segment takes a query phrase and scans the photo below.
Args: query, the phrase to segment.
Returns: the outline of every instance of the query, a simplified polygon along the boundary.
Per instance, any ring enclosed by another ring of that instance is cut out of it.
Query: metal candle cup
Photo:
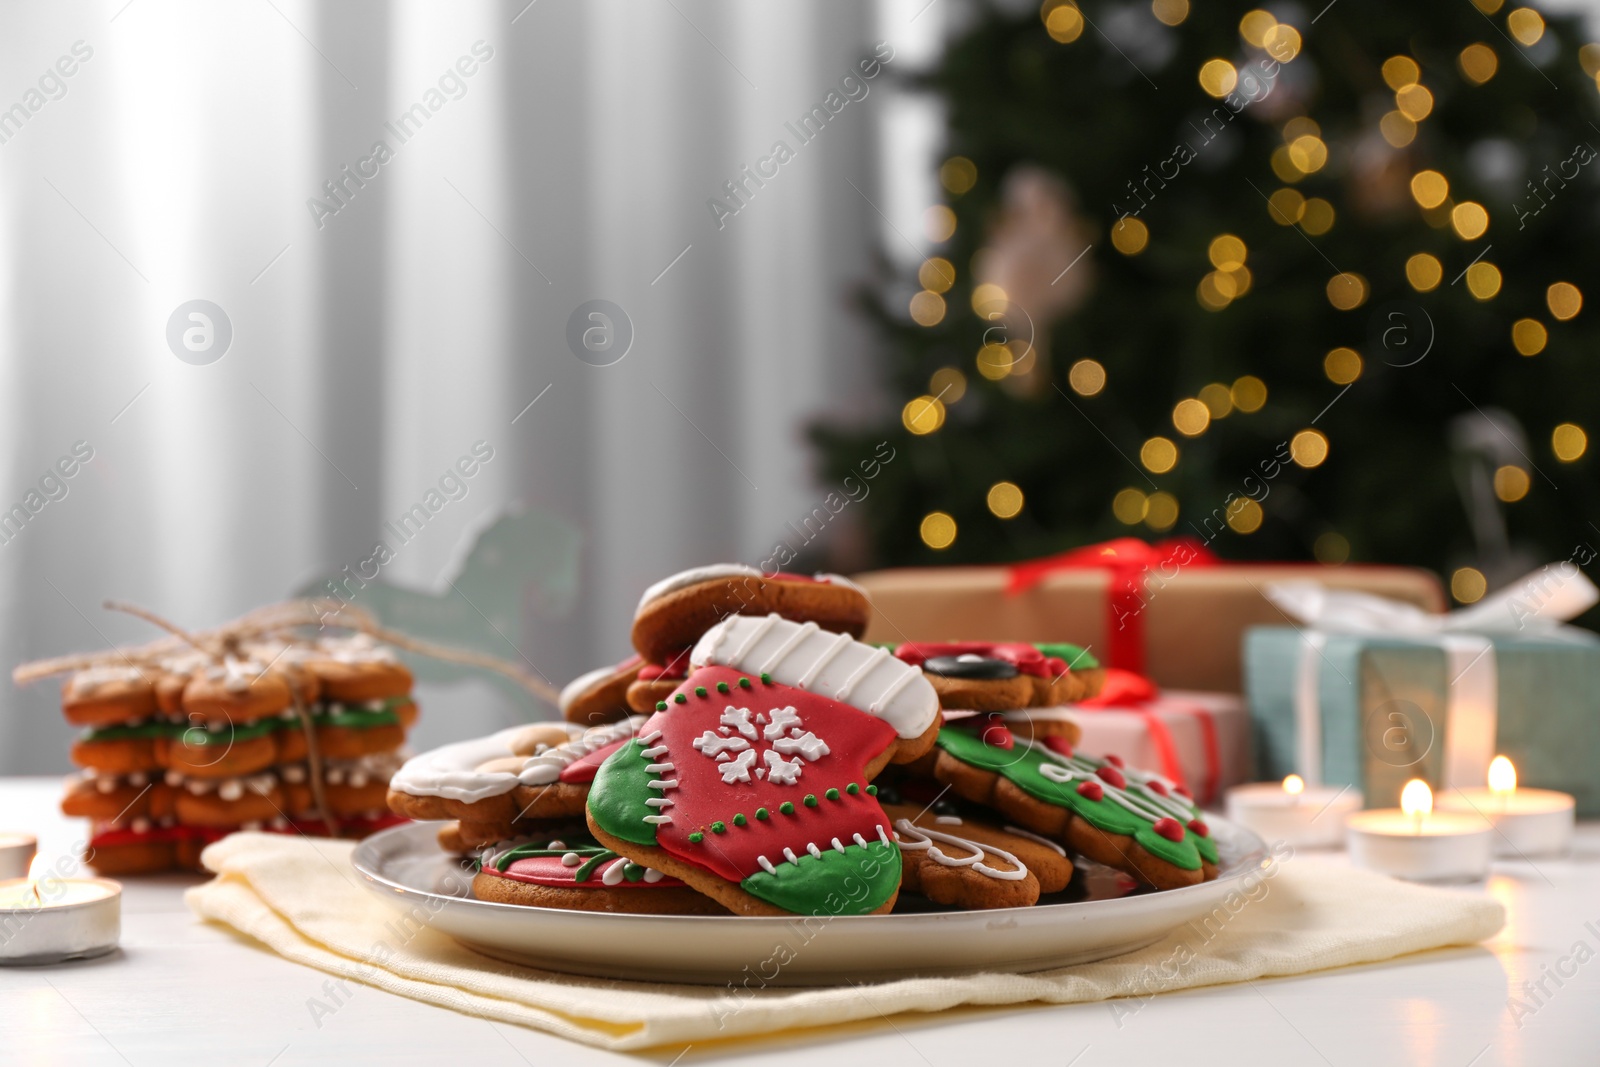
[[[1408,783],[1402,797],[1402,808],[1365,811],[1352,814],[1346,819],[1347,847],[1352,864],[1396,877],[1419,882],[1461,882],[1478,880],[1486,876],[1490,860],[1493,826],[1479,815],[1433,811],[1431,791],[1420,779]]]
[[[66,879],[51,876],[37,880],[21,878],[0,882],[0,964],[44,964],[98,956],[116,949],[120,936],[121,884],[104,878]]]
[[[1228,819],[1253,831],[1270,843],[1283,841],[1296,849],[1338,848],[1343,843],[1345,816],[1361,807],[1361,796],[1355,789],[1309,786],[1292,774],[1284,783],[1256,783],[1237,786],[1227,790],[1225,804]]]

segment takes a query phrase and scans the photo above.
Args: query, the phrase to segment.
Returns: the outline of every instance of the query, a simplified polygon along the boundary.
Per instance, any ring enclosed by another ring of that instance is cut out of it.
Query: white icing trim
[[[1066,857],[1066,850],[1058,843],[1033,832],[1014,826],[1006,825],[1002,828],[1007,832],[1028,839],[1053,850],[1061,856]]]
[[[997,880],[1018,881],[1025,879],[1029,873],[1025,864],[1013,854],[991,845],[914,825],[910,820],[901,818],[894,823],[901,851],[927,850],[930,858],[941,865],[951,867],[970,867],[980,873]],[[951,857],[936,846],[934,841],[970,849],[974,854],[966,857]],[[1003,871],[981,862],[987,854],[993,854],[1011,864],[1016,869]]]
[[[627,720],[590,729],[570,741],[525,758],[520,773],[477,770],[488,760],[515,756],[510,746],[528,724],[504,729],[488,736],[443,746],[409,759],[392,777],[389,788],[413,796],[436,796],[469,804],[508,793],[519,785],[554,784],[565,767],[590,752],[635,733],[645,717],[635,715]]]
[[[669,576],[649,586],[642,595],[636,611],[642,611],[648,604],[669,594],[696,584],[720,578],[745,577],[763,578],[763,572],[757,568],[737,563],[722,563],[687,569]]]
[[[775,682],[807,690],[861,708],[890,724],[902,738],[921,736],[939,716],[939,698],[921,670],[859,641],[818,629],[815,623],[796,623],[776,615],[761,617],[733,615],[705,633],[690,654],[691,669],[714,663],[754,674],[768,673]]]

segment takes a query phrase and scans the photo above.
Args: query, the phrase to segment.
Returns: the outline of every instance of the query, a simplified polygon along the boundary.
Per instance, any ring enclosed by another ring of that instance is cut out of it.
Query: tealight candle
[[[36,853],[37,845],[36,838],[31,835],[20,833],[0,833],[0,880],[15,879],[25,877]]]
[[[1253,783],[1230,788],[1226,793],[1226,814],[1230,821],[1254,831],[1269,843],[1284,842],[1295,848],[1338,848],[1343,842],[1345,816],[1361,807],[1360,793],[1352,788],[1308,786],[1300,776],[1291,774],[1280,783]]]
[[[0,964],[41,964],[99,956],[116,948],[120,935],[121,884],[107,879],[67,879],[50,870],[39,873],[43,858],[34,860],[34,877],[20,878],[0,882]]]
[[[1496,756],[1489,766],[1487,789],[1452,789],[1440,796],[1439,806],[1443,809],[1476,813],[1489,821],[1495,829],[1493,849],[1495,855],[1514,858],[1557,855],[1568,851],[1575,825],[1575,797],[1558,791],[1518,787],[1515,767],[1506,756]]]
[[[1407,880],[1430,882],[1479,880],[1485,876],[1489,864],[1493,827],[1480,815],[1450,811],[1433,811],[1432,793],[1425,781],[1413,779],[1403,788],[1400,809],[1382,809],[1353,813],[1346,818],[1347,846],[1351,863]]]

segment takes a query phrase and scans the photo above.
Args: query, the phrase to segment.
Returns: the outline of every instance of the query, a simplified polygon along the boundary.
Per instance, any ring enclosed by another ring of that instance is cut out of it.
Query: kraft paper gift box
[[[1240,644],[1249,626],[1285,622],[1285,615],[1263,596],[1268,583],[1293,579],[1316,579],[1332,587],[1383,595],[1432,613],[1444,609],[1444,597],[1437,578],[1428,571],[1400,567],[1222,563],[1197,540],[1178,539],[1153,545],[1129,537],[1013,566],[960,566],[885,570],[857,576],[875,605],[865,640],[888,643],[922,640],[1011,640],[1037,642],[1069,641],[1085,646],[1105,664],[1151,676],[1163,688],[1217,692],[1241,691]]]
[[[1313,782],[1359,788],[1368,807],[1394,807],[1406,780],[1422,777],[1435,789],[1484,787],[1489,760],[1501,753],[1513,761],[1521,784],[1574,794],[1580,815],[1600,815],[1600,635],[1557,623],[1590,607],[1597,594],[1575,567],[1560,588],[1535,589],[1525,580],[1482,604],[1444,616],[1424,617],[1374,599],[1301,587],[1273,587],[1272,595],[1306,627],[1257,627],[1245,634],[1244,663],[1258,779],[1273,780],[1294,772]]]

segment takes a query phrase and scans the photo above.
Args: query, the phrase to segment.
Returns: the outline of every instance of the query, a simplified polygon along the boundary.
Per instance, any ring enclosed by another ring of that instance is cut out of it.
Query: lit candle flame
[[[28,893],[31,894],[33,906],[42,906],[42,898],[40,892],[40,883],[49,872],[49,866],[43,854],[37,852],[31,861],[28,877]]]
[[[1401,794],[1400,803],[1402,811],[1413,819],[1420,830],[1421,823],[1431,812],[1433,801],[1431,789],[1426,782],[1420,779],[1412,779],[1406,783]]]
[[[1514,766],[1508,758],[1499,754],[1492,761],[1488,769],[1488,789],[1498,797],[1513,793],[1517,786],[1517,775]]]
[[[1296,774],[1290,774],[1283,780],[1282,787],[1285,792],[1292,796],[1298,796],[1303,793],[1305,787],[1305,783],[1302,777]]]

